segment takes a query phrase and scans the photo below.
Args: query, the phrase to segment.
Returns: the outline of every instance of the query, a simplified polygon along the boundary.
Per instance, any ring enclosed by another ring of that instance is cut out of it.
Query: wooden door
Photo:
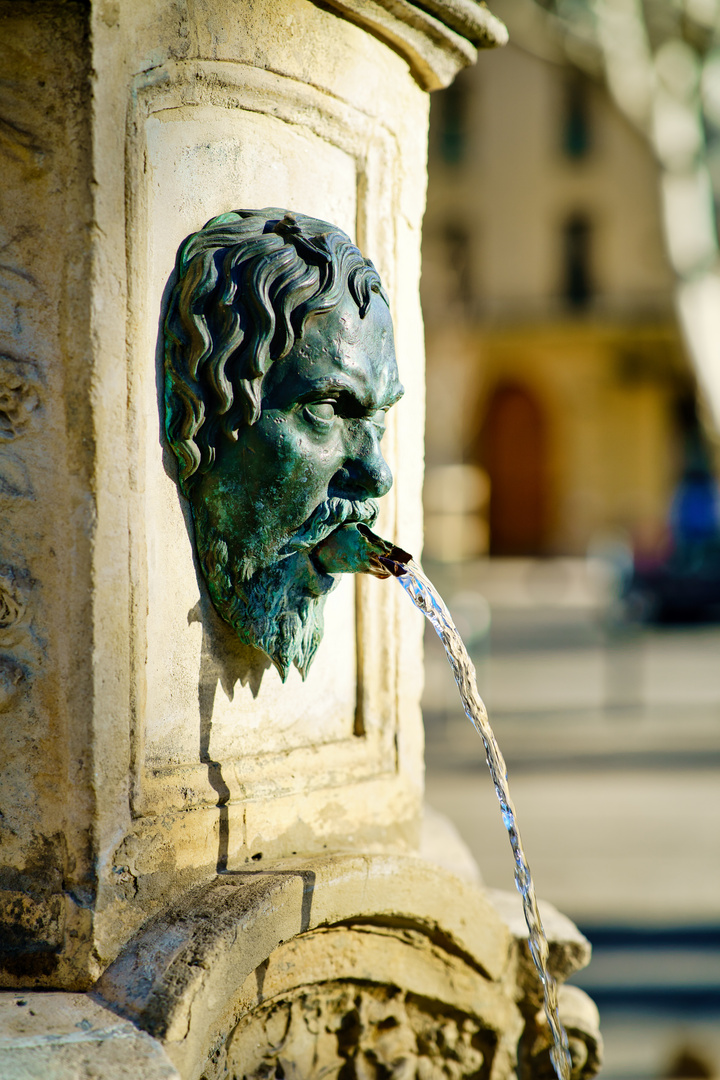
[[[535,555],[543,553],[546,541],[547,511],[547,437],[545,420],[537,398],[521,384],[507,383],[499,386],[492,395],[480,436],[478,448],[481,461],[490,478],[490,553],[494,555]]]

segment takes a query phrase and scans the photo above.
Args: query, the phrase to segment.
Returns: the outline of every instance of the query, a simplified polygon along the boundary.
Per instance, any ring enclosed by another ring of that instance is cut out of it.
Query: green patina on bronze
[[[323,221],[270,207],[263,210],[240,210],[215,217],[180,246],[165,324],[165,422],[167,437],[178,462],[178,483],[191,506],[198,560],[215,608],[242,640],[270,656],[285,680],[293,662],[304,677],[322,639],[322,608],[339,572],[378,569],[373,542],[366,536],[377,515],[376,499],[388,492],[393,479],[380,449],[387,411],[403,393],[397,374],[390,311],[377,271],[341,230]],[[341,543],[324,541],[339,529],[347,530]]]

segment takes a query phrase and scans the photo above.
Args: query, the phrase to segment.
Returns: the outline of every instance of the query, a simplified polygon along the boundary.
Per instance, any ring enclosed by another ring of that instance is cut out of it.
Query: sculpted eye
[[[336,413],[335,402],[327,400],[305,404],[304,413],[308,419],[325,426],[334,420]]]

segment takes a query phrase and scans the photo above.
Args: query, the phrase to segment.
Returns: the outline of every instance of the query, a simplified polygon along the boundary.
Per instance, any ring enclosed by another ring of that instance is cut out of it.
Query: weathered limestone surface
[[[19,4],[0,6],[3,68],[0,145],[3,178],[0,223],[0,680],[0,724],[3,770],[0,786],[0,919],[5,979],[11,982],[50,978],[64,949],[78,953],[73,969],[86,971],[92,946],[90,906],[95,896],[91,730],[94,703],[100,690],[93,660],[92,563],[94,532],[91,336],[92,215],[88,27],[83,4]],[[127,605],[127,576],[115,559],[103,567],[107,593],[121,609]],[[118,638],[118,664],[128,647]]]
[[[280,204],[321,215],[346,227],[376,260],[393,297],[409,401],[392,437],[412,449],[404,471],[394,459],[398,496],[387,508],[383,528],[418,543],[422,333],[416,294],[420,217],[423,207],[426,100],[402,58],[357,27],[303,0],[279,4],[4,4],[0,12],[8,52],[3,138],[7,172],[3,319],[0,628],[10,766],[3,788],[3,897],[8,928],[4,973],[7,984],[88,986],[142,919],[173,891],[227,863],[335,845],[340,837],[377,845],[414,843],[421,782],[421,746],[417,709],[419,628],[383,634],[398,618],[395,595],[379,588],[347,580],[328,613],[328,646],[306,685],[296,678],[287,686],[231,649],[202,605],[181,506],[162,454],[156,398],[157,327],[164,290],[179,241],[213,214],[239,206]]]
[[[242,207],[282,206],[336,222],[374,259],[390,297],[405,398],[392,415],[384,449],[397,483],[383,504],[377,531],[415,551],[421,543],[423,345],[418,293],[420,229],[425,193],[427,87],[447,83],[478,46],[503,39],[500,24],[470,0],[332,0],[92,0],[0,0],[0,26],[5,56],[0,142],[5,171],[0,302],[0,693],[3,745],[0,977],[0,1076],[60,1078],[284,1076],[386,1075],[511,1077],[517,1058],[545,1055],[537,992],[514,920],[478,889],[410,855],[419,845],[422,794],[421,621],[393,583],[347,578],[327,604],[325,638],[305,684],[294,671],[285,685],[261,656],[240,645],[214,613],[192,560],[187,508],[178,495],[158,404],[159,330],[177,245],[213,215]],[[587,943],[565,922],[555,933],[551,959],[562,978],[587,960]]]
[[[180,1080],[180,1075],[158,1042],[86,994],[69,992],[65,993],[10,991],[0,994],[0,1074],[4,1080],[108,1080]]]
[[[472,956],[485,973],[482,980],[501,985],[509,960],[510,935],[498,916],[480,894],[424,863],[395,856],[349,856],[284,863],[265,871],[245,871],[219,876],[213,883],[184,898],[151,924],[104,974],[97,988],[101,997],[164,1042],[183,1075],[201,1075],[212,1047],[225,1041],[241,1017],[266,1000],[302,986],[345,978],[363,982],[400,985],[411,991],[421,986],[430,995],[439,989],[419,974],[418,965],[432,969],[431,958],[400,959],[402,940],[394,950],[387,927],[414,927],[418,934],[441,935],[455,952]],[[510,1046],[517,1041],[519,1018],[509,1026],[507,1012],[514,1009],[506,987],[496,1027],[507,1031]],[[434,982],[449,977],[445,962],[438,964]],[[253,973],[265,964],[260,981]],[[455,1006],[463,995],[457,986]]]
[[[96,987],[99,998],[160,1040],[183,1077],[261,1076],[263,1068],[295,1065],[299,1076],[333,1075],[344,1066],[370,1076],[386,1054],[388,1070],[406,1056],[421,1077],[433,1059],[442,1076],[474,1075],[484,1060],[486,1076],[511,1077],[517,1065],[518,1044],[534,1047],[539,1038],[536,1014],[540,999],[536,976],[530,971],[523,927],[511,927],[495,905],[506,906],[516,920],[514,897],[488,896],[443,870],[408,856],[346,856],[283,861],[263,871],[248,870],[225,874],[187,895],[149,923],[108,969]],[[551,968],[562,979],[588,962],[589,946],[570,921],[544,906],[551,944]],[[384,1050],[378,1047],[381,1031],[394,1031]],[[376,1064],[362,1072],[363,1054]]]
[[[485,7],[472,0],[425,0],[421,3],[413,3],[406,0],[329,0],[329,6],[364,26],[390,44],[406,58],[418,82],[430,91],[449,85],[459,69],[476,60],[477,50],[505,44],[508,39],[506,27]]]
[[[291,1076],[301,1078],[405,1076],[409,1078],[481,1076],[490,1080],[549,1075],[547,1030],[538,1008],[538,982],[530,972],[524,932],[514,896],[484,894],[440,868],[408,856],[333,856],[302,860],[282,860],[266,868],[229,872],[190,891],[148,922],[105,973],[91,994],[6,991],[0,998],[0,1057],[3,1080],[123,1080],[132,1076],[156,1080]],[[562,988],[561,1013],[571,1035],[578,1080],[595,1074],[598,1065],[597,1013],[589,999],[575,988]],[[589,945],[570,922],[545,904],[542,913],[549,934],[552,971],[562,979],[588,961]]]
[[[0,685],[6,713],[2,807],[2,981],[9,986],[89,987],[147,916],[192,883],[246,862],[339,847],[412,850],[418,838],[422,777],[420,622],[392,584],[346,579],[328,604],[325,641],[306,684],[294,673],[286,685],[228,638],[198,585],[183,507],[163,445],[157,399],[158,328],[163,299],[178,243],[213,214],[243,206],[282,205],[336,221],[377,264],[392,300],[398,358],[407,393],[383,445],[397,482],[384,504],[379,530],[419,549],[423,401],[421,320],[417,293],[420,227],[424,201],[428,71],[444,82],[464,59],[441,40],[488,43],[500,26],[474,5],[356,3],[352,20],[307,0],[203,1],[4,2],[0,14],[5,56],[1,152],[4,160],[0,372]],[[433,42],[423,68],[383,25],[389,13],[416,43]]]

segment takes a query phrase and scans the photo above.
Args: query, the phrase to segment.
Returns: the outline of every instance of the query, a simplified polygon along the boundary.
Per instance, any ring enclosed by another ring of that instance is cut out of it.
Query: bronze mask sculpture
[[[376,500],[389,490],[393,478],[380,450],[386,414],[403,392],[397,375],[390,311],[377,271],[338,227],[301,214],[269,207],[263,210],[240,210],[215,217],[181,244],[165,322],[165,424],[167,437],[178,463],[178,482],[191,507],[198,561],[215,608],[242,641],[268,654],[285,680],[293,663],[305,677],[323,635],[323,604],[337,577],[317,555],[318,544],[350,523],[372,526],[377,515]]]

